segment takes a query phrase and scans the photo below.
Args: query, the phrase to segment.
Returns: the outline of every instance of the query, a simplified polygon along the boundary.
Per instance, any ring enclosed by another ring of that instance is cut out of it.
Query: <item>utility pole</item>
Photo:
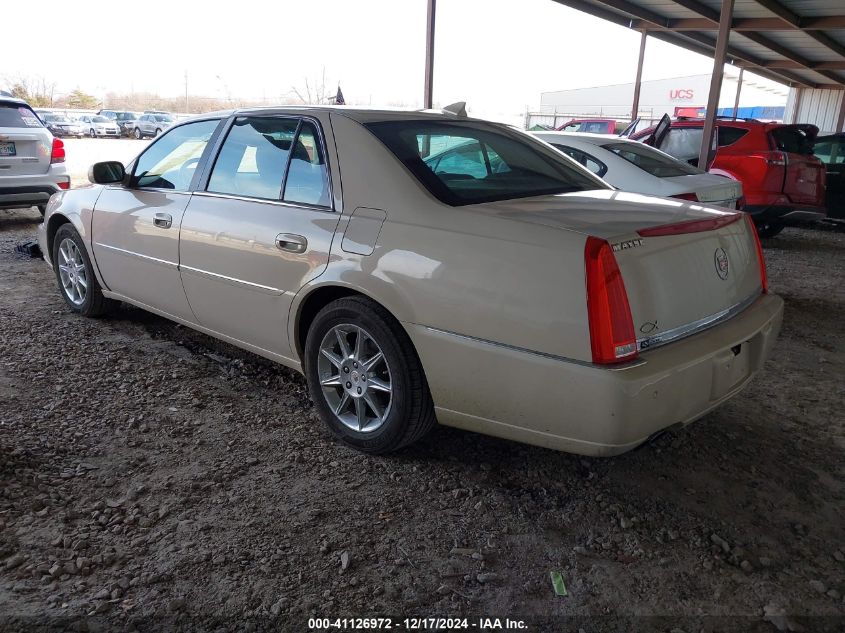
[[[185,114],[189,113],[189,108],[188,85],[188,72],[186,68],[184,75],[185,93]]]

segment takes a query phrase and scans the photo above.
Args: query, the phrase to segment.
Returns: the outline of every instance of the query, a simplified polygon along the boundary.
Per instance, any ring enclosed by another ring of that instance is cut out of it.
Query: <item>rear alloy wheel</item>
[[[139,128],[135,126],[134,131],[134,138],[138,140],[142,139],[142,134]]]
[[[779,234],[785,227],[783,223],[775,221],[766,221],[764,220],[757,224],[758,235],[762,238],[772,238]]]
[[[305,354],[306,375],[311,396],[321,416],[335,436],[358,450],[378,454],[390,452],[414,442],[430,430],[435,420],[431,398],[420,362],[406,333],[386,310],[371,300],[361,297],[350,297],[330,303],[315,317],[307,336]]]
[[[104,297],[100,286],[94,274],[90,259],[80,236],[70,223],[66,223],[59,227],[53,242],[53,265],[62,295],[66,303],[72,310],[85,316],[94,317],[104,314],[117,306],[118,302]]]

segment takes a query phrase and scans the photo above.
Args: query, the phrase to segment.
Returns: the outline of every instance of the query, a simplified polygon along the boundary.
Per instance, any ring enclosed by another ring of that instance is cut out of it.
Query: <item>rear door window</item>
[[[287,176],[285,180],[283,200],[287,202],[325,207],[330,207],[330,195],[326,162],[319,134],[314,123],[307,121],[303,121],[293,146]]]
[[[601,178],[607,171],[607,166],[602,162],[593,156],[581,150],[565,145],[553,143],[553,146],[575,160]]]
[[[27,106],[13,103],[0,103],[0,128],[4,127],[13,128],[42,128],[43,126],[34,111]]]
[[[207,191],[277,201],[281,199],[284,177],[290,152],[299,122],[296,118],[255,117],[238,117],[233,124],[220,151],[211,174]]]

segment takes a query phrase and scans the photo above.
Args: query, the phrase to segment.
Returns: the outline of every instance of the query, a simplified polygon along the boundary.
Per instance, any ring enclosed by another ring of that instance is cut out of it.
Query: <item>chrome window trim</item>
[[[729,319],[743,311],[760,297],[759,290],[744,300],[719,312],[678,327],[663,332],[659,335],[637,339],[637,351],[645,351],[657,348],[684,337],[695,334]]]
[[[312,205],[304,203],[293,203],[280,200],[276,200],[223,193],[208,191],[196,191],[193,195],[202,197],[228,199],[256,203],[287,207],[301,209],[306,209],[331,214],[337,213],[331,208],[319,205]]]
[[[95,241],[95,246],[100,247],[126,255],[142,259],[163,265],[173,269],[178,270],[179,267],[177,263],[157,258],[132,251],[101,243]]]

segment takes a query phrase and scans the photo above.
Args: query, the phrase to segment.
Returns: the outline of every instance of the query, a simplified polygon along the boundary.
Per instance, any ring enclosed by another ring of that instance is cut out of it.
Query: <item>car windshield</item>
[[[134,114],[132,113],[127,112],[117,113],[117,119],[120,120],[131,120],[135,118]]]
[[[390,121],[369,123],[365,126],[393,152],[396,156],[426,188],[442,202],[454,206],[502,200],[607,188],[606,184],[555,152],[519,133],[491,124],[480,122],[423,121]]]
[[[43,127],[41,122],[30,108],[26,106],[13,103],[0,103],[0,128],[4,127],[19,128],[38,128]]]
[[[173,120],[170,116],[157,115],[154,117],[157,121],[162,122],[172,122]]]
[[[613,153],[653,176],[660,178],[666,178],[679,176],[700,174],[704,172],[686,163],[679,161],[664,153],[641,143],[629,142],[604,144],[602,148]]]
[[[109,121],[111,120],[106,117],[102,116],[94,116],[93,118],[92,116],[92,121],[98,123],[106,123],[111,122]]]

